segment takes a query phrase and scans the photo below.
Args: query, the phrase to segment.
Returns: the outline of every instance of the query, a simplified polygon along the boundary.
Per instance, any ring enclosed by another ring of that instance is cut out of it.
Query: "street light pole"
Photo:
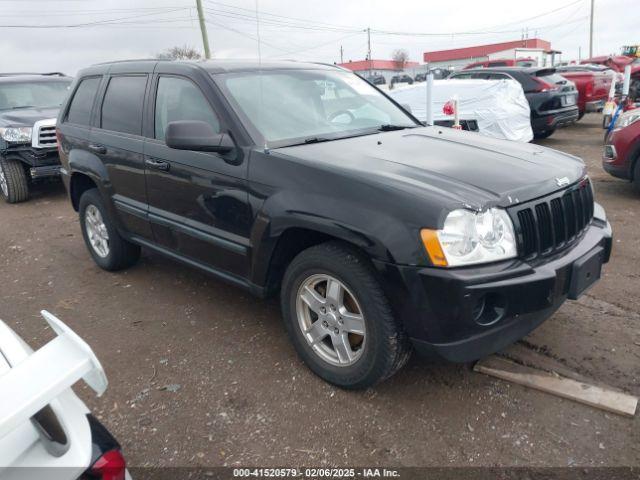
[[[590,15],[590,27],[589,48],[589,58],[593,58],[593,37],[594,15],[594,4],[595,0],[591,0]]]
[[[205,59],[211,59],[208,37],[207,32],[201,0],[196,0],[197,9],[202,37],[204,49]]]
[[[371,75],[372,64],[371,53],[371,42],[370,29],[368,26],[367,31],[367,38],[368,52],[367,56],[369,63],[369,75]]]

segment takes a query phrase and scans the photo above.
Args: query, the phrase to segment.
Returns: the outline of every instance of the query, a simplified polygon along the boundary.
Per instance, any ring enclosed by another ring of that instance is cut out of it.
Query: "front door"
[[[236,279],[247,278],[250,216],[246,183],[247,161],[233,162],[216,153],[177,150],[168,148],[164,141],[165,128],[169,122],[181,120],[196,120],[208,122],[217,132],[227,131],[199,85],[187,77],[172,75],[156,75],[155,80],[155,95],[153,112],[154,136],[146,141],[144,151],[149,209],[149,216],[156,244],[162,248]]]

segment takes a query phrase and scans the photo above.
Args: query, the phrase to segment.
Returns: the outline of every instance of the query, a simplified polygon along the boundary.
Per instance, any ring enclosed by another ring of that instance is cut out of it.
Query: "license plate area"
[[[572,95],[565,95],[563,98],[563,102],[562,102],[564,106],[571,106],[576,104],[576,98],[574,94],[570,94]]]
[[[570,285],[568,296],[569,299],[576,300],[584,293],[595,283],[600,279],[602,266],[604,257],[604,249],[601,247],[597,247],[582,257],[575,261],[572,267]]]

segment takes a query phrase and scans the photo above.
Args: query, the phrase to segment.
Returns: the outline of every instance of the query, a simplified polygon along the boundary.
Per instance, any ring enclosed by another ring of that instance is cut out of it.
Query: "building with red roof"
[[[562,52],[552,50],[550,42],[537,38],[532,38],[470,47],[424,52],[423,57],[424,62],[434,66],[462,67],[470,63],[488,60],[524,58],[536,58],[540,67],[549,64],[554,64],[554,56]],[[550,54],[551,58],[547,58]]]

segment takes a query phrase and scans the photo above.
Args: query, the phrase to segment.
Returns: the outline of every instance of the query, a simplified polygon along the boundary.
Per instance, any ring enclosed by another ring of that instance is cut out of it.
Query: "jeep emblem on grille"
[[[568,177],[562,177],[560,178],[555,178],[555,180],[558,186],[561,187],[566,186],[570,184],[570,181]]]

